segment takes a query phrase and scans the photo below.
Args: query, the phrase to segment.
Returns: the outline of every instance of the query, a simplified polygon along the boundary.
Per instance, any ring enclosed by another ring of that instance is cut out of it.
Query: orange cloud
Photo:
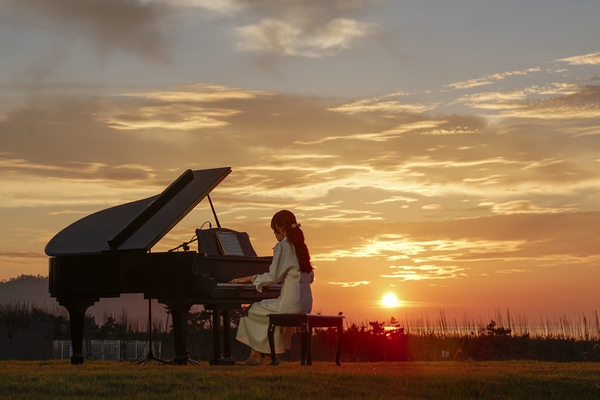
[[[399,271],[394,271],[390,274],[379,275],[383,278],[391,278],[398,279],[405,281],[438,280],[459,278],[465,275],[462,271],[466,269],[455,266],[418,265],[420,266],[390,266],[391,269],[395,269]]]
[[[328,284],[333,285],[338,285],[345,288],[348,287],[356,287],[360,285],[367,285],[371,283],[370,281],[356,281],[352,282],[328,282]]]

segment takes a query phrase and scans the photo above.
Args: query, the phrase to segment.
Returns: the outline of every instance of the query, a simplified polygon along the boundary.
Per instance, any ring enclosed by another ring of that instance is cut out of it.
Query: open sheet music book
[[[216,231],[217,241],[221,250],[222,254],[227,255],[234,255],[245,256],[241,246],[236,234],[232,232],[222,231]]]

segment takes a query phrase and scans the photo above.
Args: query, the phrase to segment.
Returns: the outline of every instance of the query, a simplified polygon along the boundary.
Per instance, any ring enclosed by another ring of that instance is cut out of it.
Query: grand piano
[[[71,364],[82,364],[84,360],[83,347],[83,327],[85,311],[101,298],[118,297],[124,293],[142,293],[145,299],[155,299],[169,308],[172,316],[175,352],[174,364],[185,364],[189,363],[186,341],[188,313],[192,305],[201,304],[212,313],[213,358],[210,364],[232,364],[236,361],[231,357],[230,328],[230,310],[239,309],[241,305],[279,296],[281,287],[274,285],[259,292],[251,285],[227,283],[233,278],[266,272],[273,257],[257,257],[246,232],[238,232],[221,227],[209,195],[211,191],[231,173],[230,167],[205,170],[187,170],[159,195],[120,205],[93,213],[73,223],[54,236],[46,245],[45,252],[49,257],[49,292],[69,313],[73,353]],[[196,229],[198,251],[189,250],[189,241],[169,252],[151,252],[152,247],[205,198],[208,198],[216,223],[216,228]]]

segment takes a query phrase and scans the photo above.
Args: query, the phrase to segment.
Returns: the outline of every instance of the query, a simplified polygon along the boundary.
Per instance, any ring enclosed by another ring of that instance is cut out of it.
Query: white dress
[[[282,282],[282,289],[279,297],[275,299],[267,299],[253,304],[248,310],[248,315],[241,317],[236,337],[237,340],[262,353],[271,354],[267,336],[268,326],[268,314],[279,313],[310,313],[312,309],[312,295],[310,286],[314,278],[313,272],[307,273],[300,272],[298,260],[296,256],[294,247],[285,237],[282,241],[278,242],[274,248],[273,259],[268,272],[258,275],[254,275],[252,281],[258,291],[262,293],[262,287]],[[275,333],[275,348],[277,355],[290,348],[292,327],[277,327]]]

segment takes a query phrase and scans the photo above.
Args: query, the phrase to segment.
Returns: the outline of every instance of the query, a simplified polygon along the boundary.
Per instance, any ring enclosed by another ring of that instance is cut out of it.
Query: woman
[[[271,355],[267,335],[269,320],[267,315],[275,313],[310,313],[312,308],[312,295],[310,286],[314,278],[313,268],[310,262],[310,255],[304,239],[304,235],[293,213],[285,209],[276,213],[271,220],[271,226],[278,242],[274,248],[273,259],[268,272],[262,274],[233,279],[230,283],[253,283],[258,291],[262,292],[262,287],[282,282],[281,295],[276,299],[267,299],[253,304],[241,318],[236,339],[252,348],[250,356],[246,361],[244,365],[259,365],[265,361],[265,356]],[[292,327],[278,327],[275,333],[275,351],[278,355],[290,348]]]

